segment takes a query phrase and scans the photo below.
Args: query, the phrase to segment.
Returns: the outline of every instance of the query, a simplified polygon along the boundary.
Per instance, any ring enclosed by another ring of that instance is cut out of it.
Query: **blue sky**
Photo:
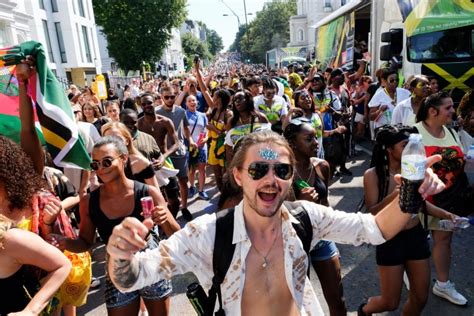
[[[210,29],[213,29],[222,37],[224,45],[224,50],[227,50],[234,40],[236,32],[238,31],[238,24],[237,19],[225,5],[226,3],[239,17],[241,24],[245,24],[244,4],[244,0],[188,0],[188,19],[196,20],[204,22]],[[269,0],[246,0],[247,13],[253,13],[247,17],[249,23],[255,16],[256,12],[261,10],[265,2]],[[223,14],[227,14],[230,16],[223,16]]]

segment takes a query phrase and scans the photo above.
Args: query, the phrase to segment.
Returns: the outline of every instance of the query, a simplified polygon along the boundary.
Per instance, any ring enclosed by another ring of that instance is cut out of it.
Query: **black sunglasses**
[[[147,102],[141,102],[142,105],[151,105],[154,103],[150,101],[145,101]]]
[[[389,83],[393,83],[398,81],[400,79],[396,78],[393,78],[389,80]]]
[[[102,161],[92,160],[92,162],[90,164],[91,169],[92,169],[95,171],[99,170],[100,167],[107,168],[111,166],[113,161],[122,156],[118,156],[114,158],[110,157],[103,158]]]
[[[277,177],[283,180],[288,180],[292,177],[293,173],[293,166],[287,163],[277,163],[259,162],[255,162],[250,164],[247,170],[249,176],[254,180],[258,180],[263,178],[268,172],[272,168]]]
[[[174,95],[167,95],[163,96],[164,101],[165,100],[174,99],[177,97]]]

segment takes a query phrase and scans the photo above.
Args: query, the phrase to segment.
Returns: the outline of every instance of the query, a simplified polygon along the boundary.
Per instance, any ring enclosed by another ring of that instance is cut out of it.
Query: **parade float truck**
[[[458,102],[463,93],[474,87],[474,2],[467,0],[354,0],[329,15],[314,25],[316,35],[315,58],[321,62],[321,69],[341,67],[348,69],[354,68],[358,59],[370,60],[369,74],[374,75],[375,71],[388,62],[399,67],[402,79],[414,74],[423,74],[437,78],[441,89],[452,91],[454,100]]]

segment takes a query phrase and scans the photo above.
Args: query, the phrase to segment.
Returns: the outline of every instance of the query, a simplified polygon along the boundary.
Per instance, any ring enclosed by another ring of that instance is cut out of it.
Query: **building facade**
[[[310,49],[315,47],[315,30],[311,27],[323,18],[347,3],[351,0],[297,0],[297,15],[290,17],[290,42],[287,46],[294,47],[307,47]]]

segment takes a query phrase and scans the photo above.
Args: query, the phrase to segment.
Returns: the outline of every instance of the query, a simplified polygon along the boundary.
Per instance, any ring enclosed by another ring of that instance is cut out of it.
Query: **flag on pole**
[[[36,111],[37,126],[41,128],[40,138],[43,138],[56,166],[89,169],[90,158],[85,148],[84,143],[79,134],[70,103],[62,87],[48,66],[44,49],[40,42],[29,41],[13,47],[0,49],[0,133],[18,142],[21,125],[19,117],[19,97],[18,82],[15,76],[15,65],[19,63],[29,55],[34,56],[36,60],[36,71],[29,79],[28,91]]]

